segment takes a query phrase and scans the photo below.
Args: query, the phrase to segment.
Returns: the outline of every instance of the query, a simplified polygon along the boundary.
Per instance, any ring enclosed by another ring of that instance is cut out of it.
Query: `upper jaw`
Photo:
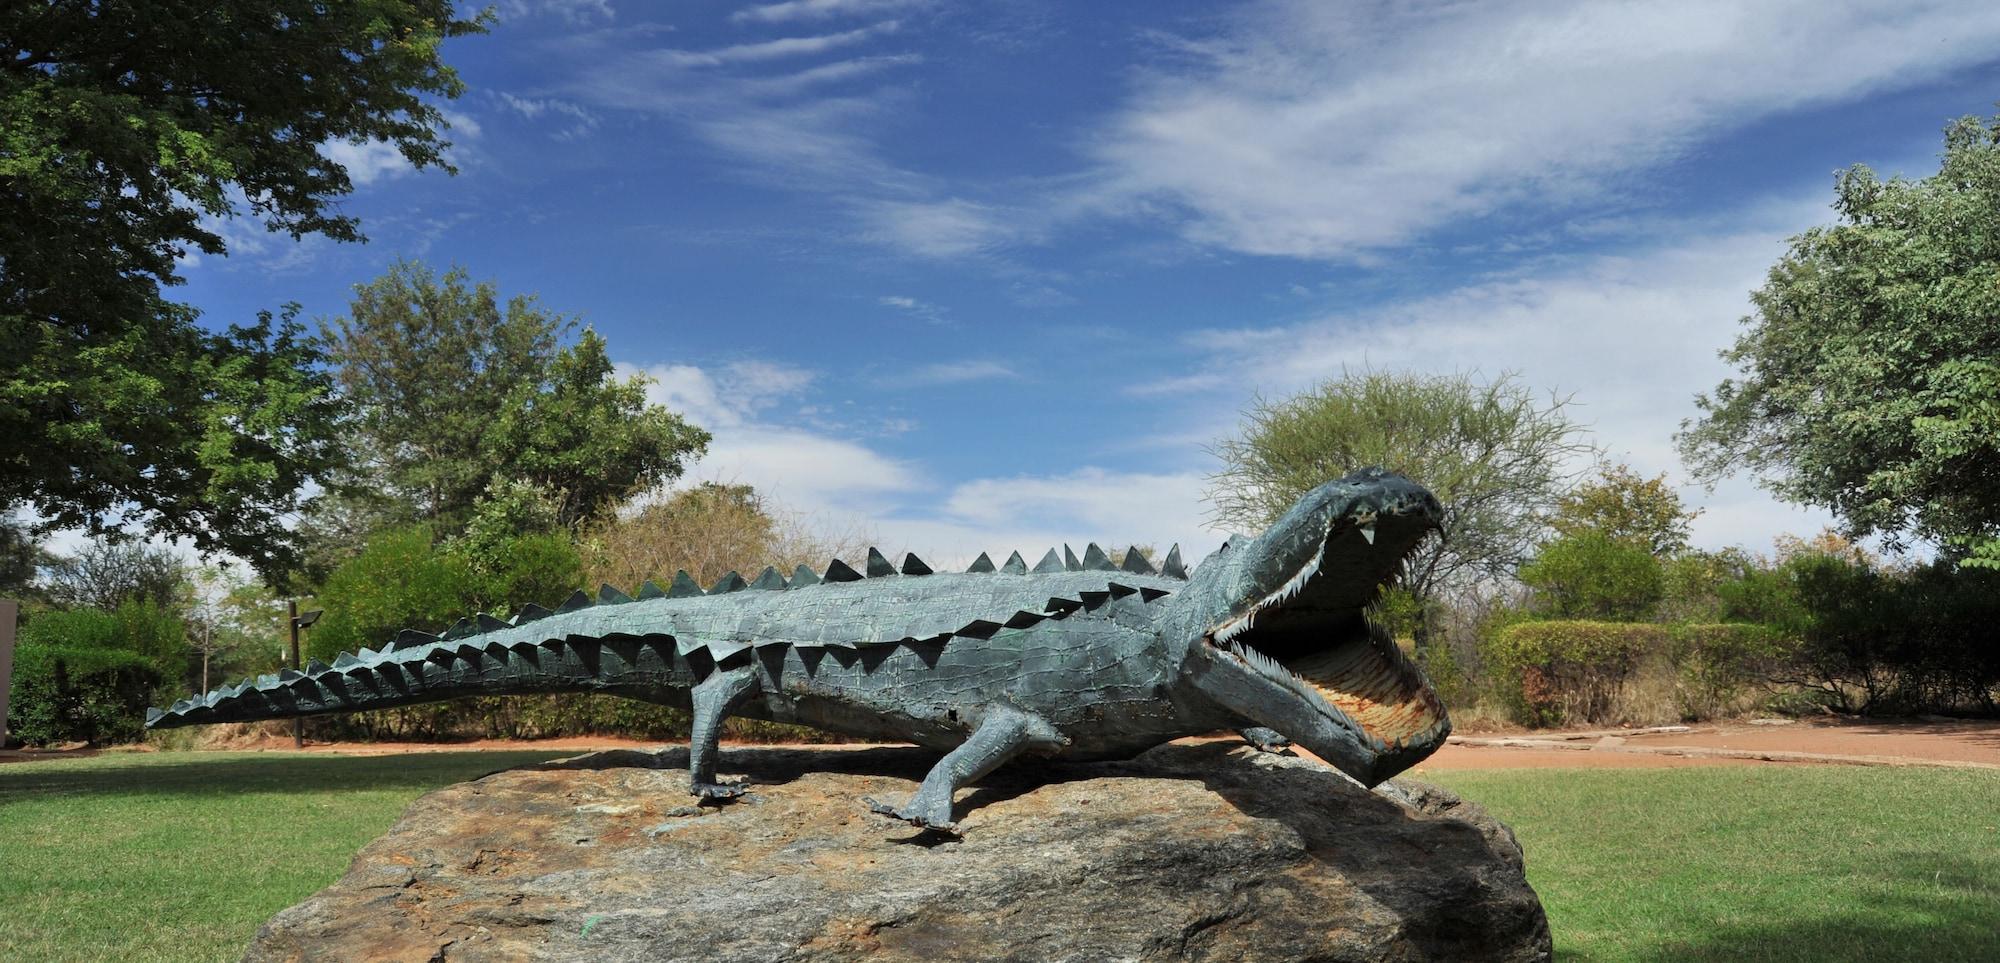
[[[1366,617],[1366,609],[1422,538],[1437,525],[1441,511],[1429,493],[1398,475],[1361,473],[1317,489],[1257,540],[1235,540],[1203,567],[1220,564],[1211,575],[1210,615],[1187,627],[1199,638],[1186,663],[1198,688],[1223,705],[1281,734],[1371,786],[1428,753],[1450,726],[1441,706],[1419,673]]]

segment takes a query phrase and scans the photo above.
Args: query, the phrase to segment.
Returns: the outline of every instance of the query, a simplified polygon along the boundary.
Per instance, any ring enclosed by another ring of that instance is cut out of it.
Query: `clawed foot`
[[[711,802],[721,803],[741,797],[748,791],[744,781],[722,782],[702,782],[696,781],[690,783],[690,794],[705,804]]]
[[[1291,755],[1292,742],[1286,737],[1272,729],[1261,727],[1244,728],[1240,733],[1247,743],[1255,749],[1262,752],[1281,755]]]
[[[962,837],[962,830],[958,824],[949,820],[938,821],[920,814],[912,806],[894,807],[876,800],[871,797],[862,797],[862,801],[871,812],[897,819],[927,831],[948,835],[955,838]]]

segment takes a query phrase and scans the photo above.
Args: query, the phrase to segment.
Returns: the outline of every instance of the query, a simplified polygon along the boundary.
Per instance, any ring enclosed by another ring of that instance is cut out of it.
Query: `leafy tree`
[[[1609,621],[1634,621],[1648,619],[1663,598],[1664,574],[1661,560],[1636,541],[1616,538],[1599,531],[1588,530],[1558,538],[1543,547],[1533,560],[1519,569],[1519,580],[1536,590],[1543,613],[1552,618]]]
[[[1969,116],[1947,127],[1941,170],[1925,180],[1881,180],[1865,166],[1852,167],[1836,183],[1838,222],[1799,234],[1752,299],[1755,311],[1735,345],[1722,355],[1743,372],[1696,399],[1703,416],[1683,426],[1680,447],[1697,474],[1712,481],[1747,466],[1773,492],[1789,500],[1827,507],[1842,518],[1850,536],[1882,534],[1894,545],[1911,536],[1937,540],[1975,564],[2000,565],[2000,423],[2000,243],[2000,118],[1989,125]]]
[[[1664,591],[1659,616],[1664,621],[1683,623],[1753,623],[1791,632],[1801,631],[1807,616],[1787,575],[1769,561],[1736,547],[1713,551],[1688,550],[1663,560]]]
[[[831,558],[858,559],[872,541],[860,531],[829,535],[809,528],[801,518],[774,506],[751,486],[710,482],[677,491],[631,512],[607,518],[587,531],[584,540],[589,583],[607,582],[627,590],[649,579],[662,580],[681,568],[706,587],[733,570],[752,578],[768,564],[789,575],[801,563],[819,572]]]
[[[1209,495],[1218,522],[1253,529],[1270,523],[1308,489],[1371,464],[1402,472],[1429,488],[1446,507],[1441,533],[1412,554],[1402,583],[1419,602],[1418,645],[1426,643],[1424,615],[1443,587],[1485,579],[1507,579],[1531,551],[1555,499],[1570,485],[1572,460],[1595,451],[1584,438],[1585,429],[1570,419],[1567,398],[1551,397],[1545,404],[1509,373],[1483,384],[1463,374],[1445,376],[1364,371],[1347,373],[1299,396],[1276,402],[1258,398],[1247,412],[1241,436],[1218,443],[1212,450],[1223,462]]]
[[[192,313],[167,326],[130,326],[116,335],[11,317],[0,304],[0,447],[0,506],[32,503],[43,517],[38,530],[79,527],[98,537],[125,538],[137,529],[187,539],[202,552],[226,552],[250,561],[260,572],[278,578],[297,562],[296,548],[284,522],[300,508],[302,488],[326,477],[340,456],[334,440],[337,406],[330,384],[290,307],[279,320],[264,312],[257,324],[211,335],[194,328]]]
[[[195,692],[205,692],[224,680],[280,667],[289,635],[284,600],[264,584],[245,579],[229,566],[212,565],[198,568],[189,579],[183,607],[188,643],[200,659],[198,674],[190,677]]]
[[[214,335],[199,329],[193,309],[165,299],[162,288],[180,283],[176,263],[191,251],[224,255],[219,222],[244,212],[276,231],[358,240],[358,224],[334,206],[352,187],[347,171],[323,151],[333,141],[392,143],[415,166],[444,166],[443,115],[425,98],[458,96],[463,85],[437,58],[442,39],[483,30],[483,19],[456,19],[447,0],[377,0],[338,4],[108,1],[0,4],[0,508],[32,503],[50,527],[82,526],[106,533],[132,523],[252,560],[263,572],[282,573],[293,561],[280,519],[293,509],[297,491],[325,471],[330,410],[314,353],[299,339],[290,314]]]
[[[52,601],[61,606],[115,609],[127,602],[148,602],[165,607],[178,604],[187,577],[180,558],[168,547],[98,540],[85,546],[74,555],[55,559],[48,568],[48,592]]]
[[[1623,464],[1601,467],[1599,477],[1583,483],[1559,497],[1549,525],[1562,536],[1595,533],[1639,545],[1655,556],[1669,556],[1687,549],[1690,523],[1700,514],[1700,509],[1686,510],[1677,492],[1666,483],[1666,474],[1644,479]]]
[[[471,285],[463,268],[451,268],[441,279],[422,263],[405,261],[357,290],[348,316],[325,323],[322,330],[343,392],[355,406],[364,466],[353,488],[371,485],[388,491],[408,507],[409,516],[448,536],[463,530],[479,499],[497,484],[524,482],[539,488],[550,501],[559,524],[569,528],[601,515],[621,499],[679,475],[684,460],[703,451],[710,436],[662,407],[647,405],[640,379],[616,380],[603,339],[587,328],[569,348],[560,343],[576,322],[542,309],[532,296],[515,296],[502,305],[492,282]]]

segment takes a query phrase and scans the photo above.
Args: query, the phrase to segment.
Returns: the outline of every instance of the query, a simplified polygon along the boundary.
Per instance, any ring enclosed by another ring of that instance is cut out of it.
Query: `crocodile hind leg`
[[[958,825],[952,820],[954,792],[985,775],[1033,745],[1059,745],[1065,740],[1045,719],[1010,707],[1000,706],[988,710],[971,736],[932,768],[915,794],[902,807],[893,807],[864,796],[863,802],[874,812],[900,819],[922,828],[957,835]]]
[[[756,691],[756,679],[749,665],[726,670],[718,669],[691,689],[692,717],[690,743],[690,793],[703,800],[725,800],[741,796],[745,791],[744,786],[720,783],[716,774],[719,754],[718,743],[721,726],[728,714]]]

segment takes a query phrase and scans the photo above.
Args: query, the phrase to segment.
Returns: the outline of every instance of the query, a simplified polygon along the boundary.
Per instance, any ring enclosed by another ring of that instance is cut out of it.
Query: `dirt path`
[[[1761,720],[1647,730],[1548,731],[1462,734],[1424,763],[1423,768],[1452,769],[1570,767],[1610,768],[1789,763],[1874,765],[1937,765],[2000,769],[2000,722],[1984,720],[1916,720],[1868,721],[1819,719],[1811,720]]]
[[[1720,723],[1657,730],[1531,731],[1512,733],[1461,733],[1417,769],[1626,768],[1770,764],[1945,765],[2000,769],[2000,720],[1927,720],[1865,721],[1821,719]],[[381,755],[418,752],[511,751],[583,752],[615,748],[657,748],[659,743],[610,736],[528,741],[490,740],[444,743],[325,743],[308,745],[305,752],[348,755]],[[234,751],[295,751],[288,737],[243,737],[213,748]],[[99,750],[0,752],[0,763],[95,755]],[[145,747],[122,747],[108,751],[152,751]]]

